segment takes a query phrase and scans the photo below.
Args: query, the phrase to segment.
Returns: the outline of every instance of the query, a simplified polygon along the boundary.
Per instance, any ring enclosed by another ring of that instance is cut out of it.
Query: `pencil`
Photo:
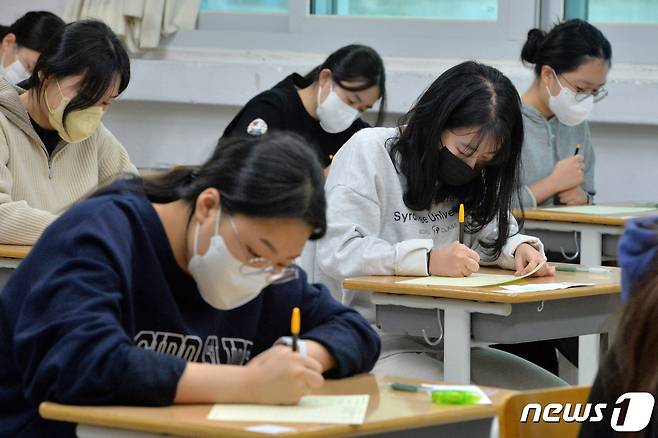
[[[578,155],[579,151],[581,147],[581,144],[576,144],[576,146],[575,150],[574,155]]]
[[[464,243],[464,222],[465,218],[464,209],[464,204],[460,204],[459,209],[459,243],[462,244]]]
[[[298,338],[299,336],[301,323],[300,310],[298,307],[294,307],[292,313],[291,322],[292,344],[292,349],[294,352],[298,352]]]

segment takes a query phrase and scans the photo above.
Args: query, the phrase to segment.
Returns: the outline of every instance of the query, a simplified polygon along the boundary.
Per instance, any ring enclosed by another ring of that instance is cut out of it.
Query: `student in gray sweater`
[[[521,188],[517,200],[525,208],[555,205],[581,205],[593,203],[595,192],[595,157],[587,118],[595,103],[607,96],[604,86],[611,64],[611,45],[598,29],[583,20],[570,20],[555,26],[549,33],[536,29],[530,30],[521,54],[522,62],[533,66],[535,80],[522,96],[522,110],[525,135],[522,152]],[[557,359],[553,345],[573,363],[577,365],[577,338],[538,343],[501,346],[508,352],[519,354],[553,372],[557,372]],[[536,235],[545,240],[549,260],[577,262],[578,247],[572,248],[574,237],[570,233],[536,230]],[[566,255],[565,248],[571,248],[568,252],[576,252],[572,259]]]
[[[302,262],[314,280],[326,284],[336,296],[353,305],[372,320],[372,308],[367,295],[351,292],[343,293],[341,282],[347,277],[364,275],[441,276],[468,276],[482,265],[493,265],[512,270],[518,275],[529,271],[545,261],[542,243],[536,238],[519,234],[517,224],[510,211],[519,171],[523,131],[519,96],[509,79],[494,68],[473,62],[465,62],[446,71],[426,90],[398,128],[368,128],[356,133],[335,156],[326,184],[328,207],[327,215],[328,229],[324,238],[306,248]],[[473,380],[481,384],[520,388],[554,386],[562,382],[533,364],[510,354],[486,348],[472,352]],[[376,371],[410,375],[425,378],[442,378],[436,352],[416,354],[427,349],[421,341],[383,336],[384,353]],[[458,243],[458,205],[465,204],[467,217],[465,244]],[[535,275],[552,275],[555,269],[545,264]]]
[[[591,204],[595,195],[594,172],[595,157],[591,142],[590,130],[586,120],[594,104],[608,95],[604,87],[611,64],[611,45],[597,28],[582,20],[570,20],[555,26],[549,33],[536,29],[530,30],[521,54],[522,62],[534,66],[535,80],[522,97],[523,105],[522,110],[525,134],[522,153],[522,165],[520,198],[524,207],[532,207],[557,204],[576,205]]]

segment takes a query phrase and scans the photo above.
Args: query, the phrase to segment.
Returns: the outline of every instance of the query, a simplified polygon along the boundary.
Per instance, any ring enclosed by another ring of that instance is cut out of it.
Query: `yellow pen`
[[[301,323],[300,309],[298,307],[294,307],[292,313],[291,322],[292,344],[292,350],[296,353],[298,350],[298,339],[300,331]]]
[[[464,243],[464,223],[465,217],[464,208],[464,204],[460,204],[459,209],[459,213],[458,217],[459,221],[459,243],[462,244]]]

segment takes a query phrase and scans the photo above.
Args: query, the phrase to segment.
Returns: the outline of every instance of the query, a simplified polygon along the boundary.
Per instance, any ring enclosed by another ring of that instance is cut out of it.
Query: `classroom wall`
[[[197,163],[207,157],[220,134],[237,111],[239,107],[230,106],[167,103],[129,102],[115,102],[105,118],[105,123],[126,146],[136,165],[148,166],[160,163]],[[597,155],[596,178],[600,201],[649,200],[658,201],[658,187],[656,173],[658,165],[658,126],[594,123],[591,128]],[[393,124],[400,114],[392,114],[386,119],[389,124]]]

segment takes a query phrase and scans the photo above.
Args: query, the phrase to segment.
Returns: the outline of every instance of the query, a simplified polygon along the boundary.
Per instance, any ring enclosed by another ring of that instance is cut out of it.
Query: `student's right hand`
[[[280,345],[276,345],[265,351],[254,358],[246,365],[248,389],[253,395],[254,402],[262,404],[279,404],[290,405],[298,403],[301,397],[307,394],[313,389],[318,389],[323,385],[322,366],[317,360],[292,351],[291,347]]]
[[[480,258],[479,254],[465,245],[456,241],[447,246],[439,249],[433,249],[429,255],[429,274],[432,275],[454,277],[465,277],[479,270],[479,264]]]
[[[551,175],[555,188],[555,192],[561,192],[580,185],[584,182],[584,159],[582,155],[575,155],[562,160],[557,163],[554,168]]]

